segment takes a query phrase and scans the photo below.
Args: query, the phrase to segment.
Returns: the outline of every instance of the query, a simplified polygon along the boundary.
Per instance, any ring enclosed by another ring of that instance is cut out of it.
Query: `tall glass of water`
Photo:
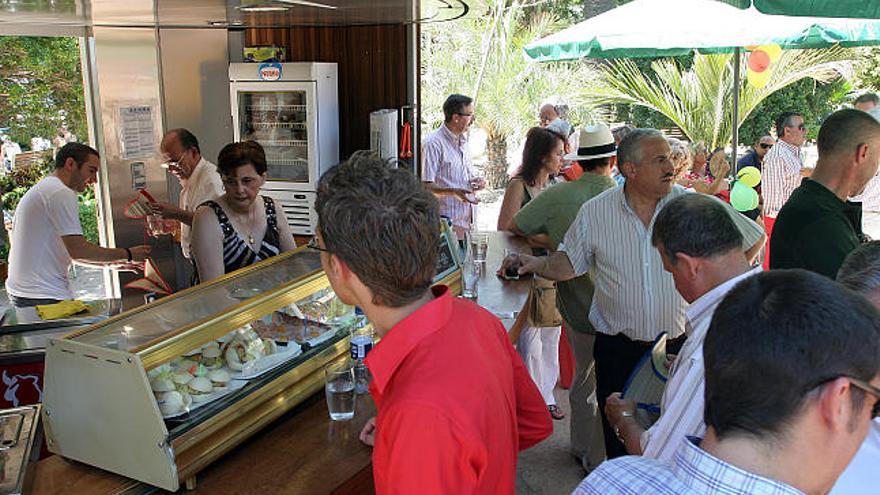
[[[325,369],[325,387],[326,397],[330,418],[335,421],[345,421],[353,418],[355,410],[355,378],[354,369],[349,362],[328,365]]]
[[[469,241],[471,253],[474,262],[481,263],[485,263],[487,257],[488,245],[488,234],[484,232],[470,232],[469,237]]]

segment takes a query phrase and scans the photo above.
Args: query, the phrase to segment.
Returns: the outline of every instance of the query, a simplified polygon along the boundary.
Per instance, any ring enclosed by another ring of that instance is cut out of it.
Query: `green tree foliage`
[[[691,141],[703,141],[711,148],[728,144],[732,136],[733,66],[733,54],[695,54],[692,67],[686,68],[670,58],[651,62],[656,78],[644,73],[633,60],[616,60],[601,69],[602,83],[598,90],[600,98],[610,103],[624,103],[645,107],[662,114],[674,123]],[[737,125],[741,124],[763,100],[772,94],[800,80],[808,78],[823,82],[834,80],[850,66],[844,62],[851,54],[844,49],[836,48],[824,50],[786,50],[773,65],[773,72],[766,86],[758,88],[745,82],[738,88],[740,104]],[[745,74],[747,65],[744,59],[740,70]]]
[[[485,15],[456,21],[424,26],[422,33],[422,96],[423,136],[443,123],[442,103],[450,93],[461,93],[476,98],[476,124],[487,133],[487,164],[484,170],[489,186],[495,188],[506,185],[508,143],[515,143],[522,139],[528,129],[537,124],[537,113],[541,102],[551,97],[563,97],[572,110],[568,119],[576,124],[595,120],[596,112],[589,94],[582,89],[591,86],[596,73],[578,62],[530,63],[523,55],[523,47],[532,40],[558,30],[561,26],[558,18],[545,12],[527,12],[520,0],[496,0]]]
[[[0,36],[0,127],[8,127],[12,139],[23,144],[29,144],[31,138],[37,136],[52,139],[61,125],[66,125],[70,131],[82,139],[87,135],[83,86],[78,39],[69,37],[36,37]]]
[[[821,84],[809,79],[803,79],[769,96],[761,102],[743,123],[740,128],[740,144],[747,145],[754,144],[758,139],[774,130],[774,122],[776,117],[783,112],[790,111],[801,113],[808,128],[807,139],[815,139],[822,121],[829,114],[839,107],[845,100],[849,85],[846,81],[839,79],[828,84]]]

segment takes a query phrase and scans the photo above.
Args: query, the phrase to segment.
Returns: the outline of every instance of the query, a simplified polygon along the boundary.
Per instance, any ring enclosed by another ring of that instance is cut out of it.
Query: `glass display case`
[[[322,269],[318,252],[300,248],[55,339],[48,340],[43,415],[48,449],[55,453],[174,492],[182,481],[192,488],[197,472],[323,387],[323,367],[348,358],[350,330],[369,323],[335,296]],[[440,249],[448,252],[434,279],[459,293],[460,272],[448,234],[443,236]]]

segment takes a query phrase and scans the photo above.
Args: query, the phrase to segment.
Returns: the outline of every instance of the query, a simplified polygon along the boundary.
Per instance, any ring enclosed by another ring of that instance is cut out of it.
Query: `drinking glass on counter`
[[[328,365],[325,369],[325,389],[326,397],[330,418],[335,421],[347,421],[354,417],[356,400],[355,391],[355,378],[354,369],[349,362]]]
[[[468,262],[465,262],[462,267],[462,297],[475,301],[477,300],[478,294],[477,285],[482,272],[483,263],[479,263],[475,261]]]
[[[469,245],[472,257],[474,262],[482,264],[485,263],[488,249],[488,234],[483,232],[469,232]]]

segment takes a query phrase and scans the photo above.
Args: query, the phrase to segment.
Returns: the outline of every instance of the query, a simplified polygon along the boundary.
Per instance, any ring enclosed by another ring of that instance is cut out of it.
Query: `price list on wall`
[[[120,128],[123,159],[131,159],[152,156],[156,151],[153,123],[152,107],[147,105],[120,107]]]

